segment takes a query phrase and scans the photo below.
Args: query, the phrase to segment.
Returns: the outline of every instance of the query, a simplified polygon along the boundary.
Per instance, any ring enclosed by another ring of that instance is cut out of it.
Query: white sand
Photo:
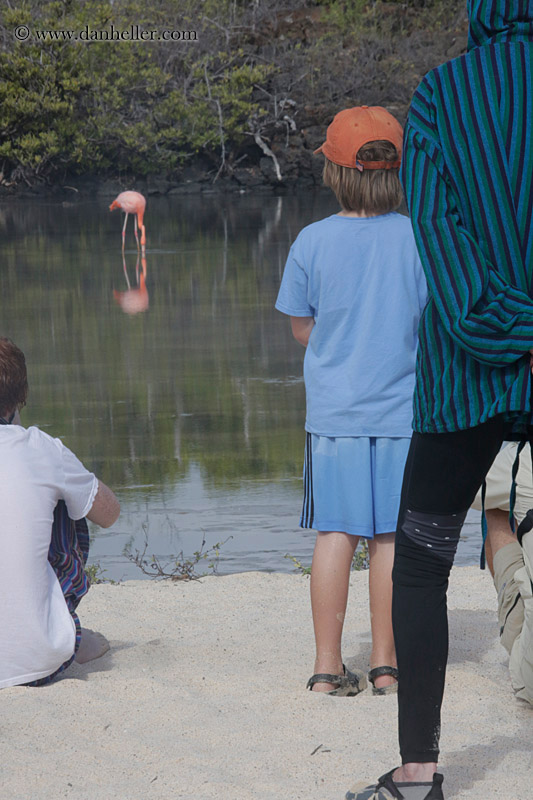
[[[82,624],[105,634],[111,641],[111,651],[90,665],[73,665],[59,682],[40,689],[19,687],[2,690],[2,768],[0,797],[7,800],[74,798],[78,800],[138,800],[190,798],[226,800],[340,800],[355,780],[374,779],[397,763],[395,696],[373,697],[368,691],[355,698],[335,698],[304,691],[313,663],[313,638],[310,617],[308,579],[298,575],[247,573],[186,583],[139,581],[93,587],[80,606]],[[514,698],[508,679],[506,653],[498,643],[494,592],[489,574],[470,567],[453,570],[450,594],[451,651],[443,716],[442,761],[447,798],[520,800],[531,787],[533,708]],[[353,574],[344,650],[347,663],[367,670],[370,646],[367,604],[367,573]]]

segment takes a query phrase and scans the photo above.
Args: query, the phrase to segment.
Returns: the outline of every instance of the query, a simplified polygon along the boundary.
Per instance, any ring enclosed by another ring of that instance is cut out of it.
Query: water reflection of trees
[[[3,333],[12,337],[26,352],[30,373],[30,402],[24,417],[60,436],[111,485],[166,486],[185,475],[192,461],[201,465],[205,478],[218,483],[249,477],[279,478],[300,472],[304,402],[300,348],[292,342],[287,322],[273,308],[288,246],[303,224],[328,212],[319,198],[245,198],[148,201],[147,217],[150,221],[148,244],[150,313],[127,318],[113,302],[112,291],[118,284],[116,226],[111,224],[106,203],[70,206],[22,203],[0,208],[4,234],[2,288]]]

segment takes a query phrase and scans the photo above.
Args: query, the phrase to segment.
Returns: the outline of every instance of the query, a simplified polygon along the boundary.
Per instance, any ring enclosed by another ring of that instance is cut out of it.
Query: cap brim
[[[323,152],[323,148],[325,143],[320,146],[320,147],[313,151],[313,154],[318,154]]]

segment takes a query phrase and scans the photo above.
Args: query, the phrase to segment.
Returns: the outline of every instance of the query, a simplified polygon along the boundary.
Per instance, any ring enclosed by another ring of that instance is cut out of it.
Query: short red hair
[[[7,337],[0,337],[0,415],[3,416],[17,409],[21,409],[26,403],[28,388],[26,365],[24,353]]]

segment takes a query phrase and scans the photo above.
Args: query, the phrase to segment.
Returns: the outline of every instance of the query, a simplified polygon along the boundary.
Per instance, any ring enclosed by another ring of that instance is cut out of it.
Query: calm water
[[[303,349],[291,339],[288,320],[273,309],[288,247],[303,225],[337,210],[328,195],[306,195],[299,197],[250,197],[149,198],[146,215],[147,250],[145,263],[138,263],[132,227],[128,234],[125,264],[121,255],[121,215],[107,211],[110,199],[70,204],[20,201],[0,204],[2,328],[27,354],[31,394],[22,419],[62,438],[83,462],[118,493],[123,512],[116,524],[105,532],[93,527],[91,561],[100,563],[109,578],[141,578],[143,573],[123,555],[125,546],[167,560],[180,553],[191,555],[205,538],[207,547],[231,537],[220,550],[219,573],[255,570],[292,571],[293,563],[283,557],[289,553],[306,565],[311,559],[315,534],[298,528],[302,488],[301,475],[305,399],[302,372]],[[458,554],[458,563],[477,563],[479,543],[479,513],[470,512]]]

